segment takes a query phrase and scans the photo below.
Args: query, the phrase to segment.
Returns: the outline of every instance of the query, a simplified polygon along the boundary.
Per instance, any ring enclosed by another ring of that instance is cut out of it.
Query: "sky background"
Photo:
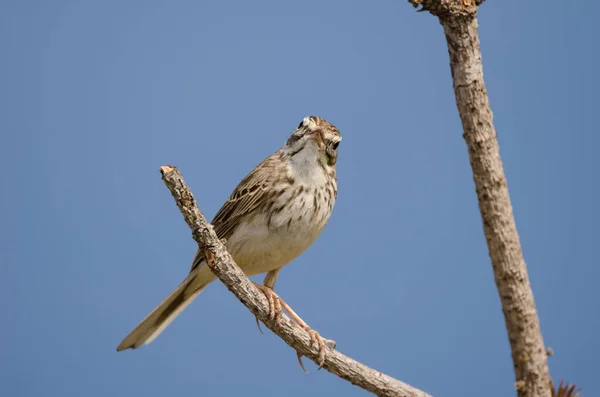
[[[240,180],[264,158],[279,148],[305,115],[320,115],[335,124],[343,134],[338,163],[339,197],[332,218],[319,240],[280,274],[276,290],[320,334],[336,340],[341,352],[436,396],[514,396],[512,363],[503,317],[484,238],[468,157],[453,93],[445,39],[436,18],[416,11],[405,1],[156,1],[5,1],[0,2],[0,155],[5,169],[0,197],[0,308],[4,314],[0,331],[0,395],[7,396],[319,396],[365,396],[366,392],[306,362],[310,375],[299,369],[294,352],[269,331],[261,336],[250,313],[218,282],[210,286],[154,343],[134,351],[115,352],[122,338],[185,277],[196,246],[159,174],[160,165],[177,165],[210,220]],[[479,18],[485,75],[518,227],[546,342],[556,353],[550,360],[552,377],[578,383],[587,396],[599,395],[600,295],[597,247],[599,211],[597,99],[600,89],[597,2],[574,8],[560,1],[489,0],[481,8]]]

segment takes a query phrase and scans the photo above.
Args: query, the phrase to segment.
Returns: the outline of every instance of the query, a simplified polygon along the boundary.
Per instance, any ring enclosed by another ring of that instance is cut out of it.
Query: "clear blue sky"
[[[445,41],[438,20],[399,0],[369,1],[54,1],[4,1],[0,6],[0,153],[4,166],[0,230],[0,289],[3,320],[0,329],[0,396],[127,396],[212,395],[285,396],[330,395],[361,396],[367,393],[323,371],[304,374],[297,364],[294,352],[270,332],[260,335],[250,314],[219,282],[212,285],[152,344],[135,351],[115,352],[118,342],[187,274],[196,246],[158,172],[162,164],[178,165],[206,215],[211,218],[239,181],[262,159],[279,148],[304,115],[320,115],[337,125],[344,136],[338,164],[339,196],[331,221],[315,245],[281,272],[276,289],[323,336],[335,339],[341,352],[438,396],[511,396],[514,379],[508,341],[483,234],[469,163],[453,93]],[[547,345],[556,351],[550,362],[552,375],[580,384],[588,396],[598,395],[600,308],[598,244],[598,91],[598,3],[573,8],[562,1],[533,2],[488,0],[479,12],[485,74],[518,226]]]

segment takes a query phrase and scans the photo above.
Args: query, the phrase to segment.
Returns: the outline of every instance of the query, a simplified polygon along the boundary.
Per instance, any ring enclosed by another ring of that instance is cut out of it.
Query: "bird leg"
[[[270,320],[278,319],[281,314],[283,308],[287,311],[292,319],[302,328],[308,333],[312,343],[316,343],[319,350],[319,369],[323,367],[325,359],[325,346],[328,346],[335,350],[336,343],[332,340],[321,337],[319,333],[311,328],[305,321],[300,318],[290,306],[273,291],[272,287],[265,285],[264,286],[254,282],[257,288],[263,292],[269,302],[269,316]],[[297,352],[299,364],[305,372],[307,372],[301,360],[302,355]],[[265,284],[272,284],[268,282],[274,277],[269,278],[269,274],[265,280]],[[256,317],[257,324],[261,332],[260,326],[257,318]]]
[[[281,300],[280,304],[290,315],[294,321],[296,321],[300,327],[304,329],[309,335],[312,343],[314,342],[318,345],[319,353],[319,370],[323,367],[325,360],[325,346],[329,346],[330,348],[335,349],[336,345],[335,341],[328,339],[322,337],[318,332],[314,330],[303,320],[297,315],[294,311],[285,301]],[[297,354],[299,363],[305,372],[307,372],[303,364],[301,359],[302,355],[298,352]]]
[[[269,315],[271,320],[281,315],[281,300],[278,295],[274,291],[274,286],[281,268],[279,268],[270,271],[267,273],[263,282],[263,285],[260,285],[254,282],[255,286],[263,292],[267,298],[269,302],[269,309],[270,307]],[[259,321],[256,317],[256,322],[260,332],[263,334]]]
[[[269,303],[269,319],[273,320],[281,315],[282,311],[282,304],[283,300],[274,292],[272,288],[265,286],[259,284],[255,282],[252,283],[266,296]],[[257,325],[258,323],[258,317],[257,319]]]

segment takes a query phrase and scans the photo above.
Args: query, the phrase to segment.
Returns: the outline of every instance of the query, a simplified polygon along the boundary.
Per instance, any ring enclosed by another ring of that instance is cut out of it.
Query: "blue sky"
[[[468,158],[453,94],[445,38],[436,18],[415,11],[406,1],[117,1],[58,1],[4,1],[0,6],[0,110],[1,157],[5,165],[0,203],[0,293],[4,318],[0,333],[0,396],[250,395],[254,396],[367,395],[361,390],[324,371],[303,374],[291,349],[269,332],[261,336],[250,313],[220,283],[214,283],[155,342],[136,351],[115,352],[118,342],[185,277],[195,250],[194,242],[158,172],[160,165],[177,164],[195,194],[201,208],[210,219],[239,181],[262,159],[280,147],[303,117],[314,113],[336,124],[344,135],[338,163],[339,196],[331,221],[315,244],[281,272],[276,289],[300,315],[325,336],[336,340],[341,352],[437,396],[512,396],[514,379],[507,336],[483,234]],[[596,3],[571,8],[556,0],[540,3],[490,0],[480,10],[480,26],[485,76],[521,239],[547,345],[555,350],[550,362],[552,376],[580,384],[588,396],[597,395],[600,315],[599,271],[597,253],[598,223],[597,94],[599,90]]]

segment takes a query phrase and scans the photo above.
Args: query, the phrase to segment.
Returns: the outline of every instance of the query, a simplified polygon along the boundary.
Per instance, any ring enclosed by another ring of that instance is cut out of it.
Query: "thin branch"
[[[447,42],[456,101],[464,132],[463,136],[467,145],[484,229],[497,287],[500,297],[512,352],[516,383],[519,397],[550,397],[549,376],[547,357],[535,303],[514,217],[488,96],[484,82],[481,51],[477,28],[477,7],[483,0],[409,0],[415,7],[422,6],[421,11],[428,11],[437,16],[443,28]]]
[[[552,381],[550,381],[550,386],[552,394],[551,393],[552,397],[581,397],[580,389],[576,389],[576,385],[570,385],[562,380],[561,381],[557,388],[555,388]]]
[[[236,264],[223,243],[217,236],[197,206],[194,196],[186,185],[181,174],[175,166],[162,166],[161,171],[163,181],[171,192],[186,222],[192,231],[192,236],[203,252],[208,265],[212,271],[241,302],[274,333],[300,354],[317,363],[319,359],[319,350],[317,345],[311,342],[309,334],[303,329],[298,326],[284,314],[277,320],[270,320],[268,302],[264,294],[257,289]],[[409,397],[430,397],[430,395],[420,390],[362,364],[334,350],[327,348],[323,368],[328,371],[358,386],[379,396]]]

